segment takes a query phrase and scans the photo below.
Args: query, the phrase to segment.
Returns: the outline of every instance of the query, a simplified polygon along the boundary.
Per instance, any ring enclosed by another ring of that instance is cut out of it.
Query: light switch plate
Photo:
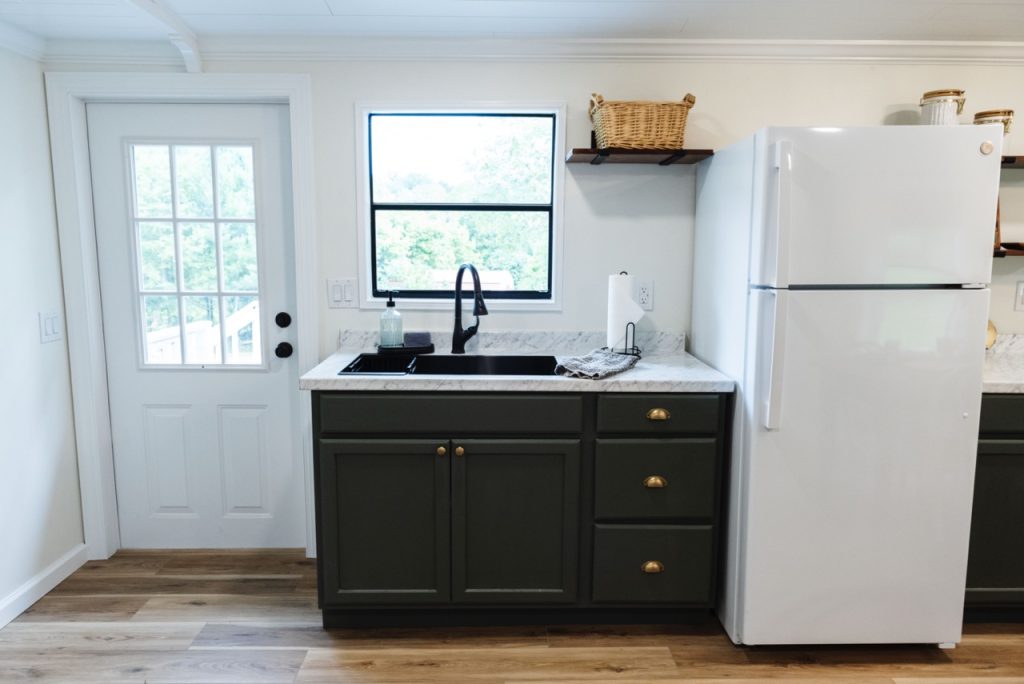
[[[327,299],[329,308],[356,308],[358,305],[358,299],[357,282],[355,278],[343,278],[339,279],[327,279]]]
[[[1020,312],[1024,312],[1024,281],[1017,281],[1014,305],[1014,310]]]
[[[38,312],[40,343],[43,344],[58,341],[62,339],[61,327],[59,314],[55,312]]]

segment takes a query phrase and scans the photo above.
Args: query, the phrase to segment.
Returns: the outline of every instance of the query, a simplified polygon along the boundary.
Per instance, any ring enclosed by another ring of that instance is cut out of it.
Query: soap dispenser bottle
[[[388,294],[389,298],[386,304],[386,309],[380,316],[380,347],[399,347],[403,346],[404,341],[401,315],[395,307],[395,303],[393,300],[393,292],[389,290]]]

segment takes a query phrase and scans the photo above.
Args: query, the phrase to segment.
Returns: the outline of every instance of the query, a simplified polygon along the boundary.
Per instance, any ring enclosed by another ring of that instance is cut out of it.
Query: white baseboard
[[[88,550],[85,544],[78,544],[27,581],[10,594],[0,599],[0,628],[4,627],[83,565],[88,559]]]

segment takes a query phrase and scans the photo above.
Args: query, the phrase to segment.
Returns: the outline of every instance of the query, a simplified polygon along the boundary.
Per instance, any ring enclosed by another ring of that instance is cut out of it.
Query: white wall
[[[0,626],[34,599],[33,592],[48,590],[47,582],[59,581],[66,567],[83,542],[82,523],[70,393],[68,356],[64,340],[41,345],[36,312],[58,312],[63,330],[63,305],[42,74],[40,65],[0,48],[0,79],[5,103],[0,108],[0,320],[0,486]]]
[[[378,311],[326,309],[326,279],[358,275],[354,104],[361,101],[392,102],[463,100],[562,100],[568,104],[567,139],[569,147],[588,145],[590,126],[586,109],[591,91],[612,99],[679,99],[688,91],[698,98],[688,126],[687,146],[719,148],[765,125],[855,125],[902,124],[916,122],[920,93],[944,87],[966,88],[968,102],[962,121],[969,122],[975,110],[1008,107],[1019,111],[1024,125],[1024,67],[946,64],[689,62],[527,62],[219,61],[206,59],[206,70],[223,72],[299,72],[313,75],[319,268],[317,287],[322,299],[320,347],[322,356],[334,350],[339,328],[375,330]],[[560,313],[493,313],[481,323],[484,329],[602,329],[604,325],[606,275],[624,269],[655,281],[655,307],[641,327],[683,333],[689,325],[694,178],[693,168],[569,165],[566,170],[565,211],[564,304]],[[1001,332],[1024,332],[1024,313],[1012,312],[1013,285],[1024,278],[1024,257],[996,262],[992,316]],[[404,306],[405,329],[448,330],[451,313],[412,311]],[[1009,141],[1009,151],[1024,154],[1024,133]],[[1024,223],[1024,180],[1015,186]],[[1003,178],[1022,177],[1024,171],[1006,171]],[[60,63],[59,69],[83,68]]]

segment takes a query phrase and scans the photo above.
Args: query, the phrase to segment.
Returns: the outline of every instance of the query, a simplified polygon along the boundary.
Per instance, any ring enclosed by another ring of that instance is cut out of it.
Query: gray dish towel
[[[609,375],[630,369],[639,361],[640,357],[616,353],[604,348],[594,350],[586,355],[570,357],[561,357],[557,359],[556,373],[572,377],[595,379],[603,378]]]

